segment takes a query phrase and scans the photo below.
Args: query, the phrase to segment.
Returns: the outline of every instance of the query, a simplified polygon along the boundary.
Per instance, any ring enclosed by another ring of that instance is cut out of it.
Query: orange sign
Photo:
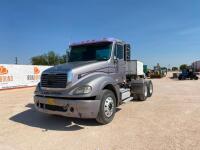
[[[3,82],[9,82],[13,81],[13,76],[0,76],[0,83]]]
[[[0,79],[0,83],[3,82],[8,82],[13,81],[13,76],[9,76],[5,74],[8,74],[8,69],[6,67],[2,66],[0,66],[0,76],[1,74]]]
[[[34,74],[39,74],[40,72],[39,68],[38,67],[34,67]]]
[[[40,70],[38,67],[34,67],[34,75],[27,75],[27,80],[39,80],[40,78],[40,74],[39,76]]]
[[[2,66],[0,66],[0,75],[8,74],[8,72],[7,68],[6,68]]]

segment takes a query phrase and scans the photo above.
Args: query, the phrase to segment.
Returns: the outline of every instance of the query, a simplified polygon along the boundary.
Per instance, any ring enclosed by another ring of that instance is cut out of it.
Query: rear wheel
[[[178,79],[181,80],[182,80],[182,76],[179,76]]]
[[[143,93],[138,95],[139,100],[141,101],[145,101],[147,99],[148,95],[148,88],[147,83],[144,83],[143,92],[142,90]]]
[[[148,97],[151,97],[153,93],[153,86],[152,81],[149,81],[148,86]]]
[[[105,89],[107,90],[103,90],[102,96],[101,103],[98,115],[96,119],[97,122],[101,124],[106,124],[110,123],[113,119],[116,111],[116,99],[114,93],[112,91]]]

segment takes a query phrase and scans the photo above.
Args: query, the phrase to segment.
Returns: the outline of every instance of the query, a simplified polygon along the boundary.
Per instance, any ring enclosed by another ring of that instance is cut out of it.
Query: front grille
[[[42,74],[41,79],[41,85],[42,87],[53,88],[65,88],[67,84],[67,74]]]

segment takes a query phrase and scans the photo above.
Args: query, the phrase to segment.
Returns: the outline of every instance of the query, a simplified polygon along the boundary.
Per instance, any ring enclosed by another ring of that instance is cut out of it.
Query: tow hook
[[[68,104],[64,106],[63,105],[63,109],[67,111],[69,107],[69,104]]]

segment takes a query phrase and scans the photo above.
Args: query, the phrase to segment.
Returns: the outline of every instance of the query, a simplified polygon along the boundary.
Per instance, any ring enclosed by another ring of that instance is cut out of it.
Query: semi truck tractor
[[[101,124],[106,124],[111,122],[115,115],[117,107],[124,103],[134,99],[144,101],[153,94],[153,85],[151,81],[144,79],[143,64],[139,61],[131,60],[131,45],[123,41],[112,38],[105,38],[100,40],[90,40],[76,43],[72,43],[69,47],[68,59],[68,63],[55,66],[43,71],[40,82],[37,86],[34,95],[35,108],[39,111],[43,113],[79,118],[91,118],[96,119],[97,122]]]

